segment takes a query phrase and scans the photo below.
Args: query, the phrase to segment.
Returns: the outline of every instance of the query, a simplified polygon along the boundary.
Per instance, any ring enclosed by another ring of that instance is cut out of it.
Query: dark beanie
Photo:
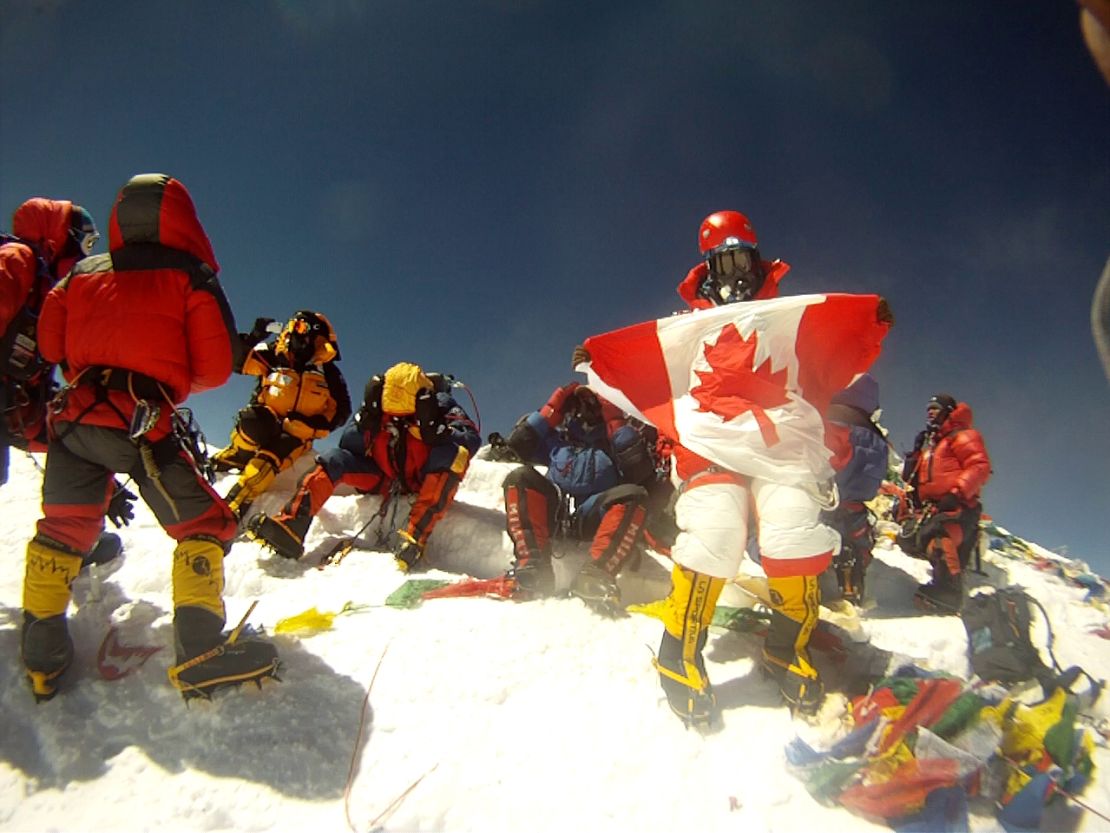
[[[934,395],[930,400],[928,404],[936,404],[945,410],[950,411],[956,407],[957,403],[955,399],[950,395],[942,393]]]

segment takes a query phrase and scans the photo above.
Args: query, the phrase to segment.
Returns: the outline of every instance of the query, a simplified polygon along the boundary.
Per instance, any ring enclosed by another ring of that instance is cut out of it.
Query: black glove
[[[356,415],[356,424],[361,431],[369,431],[374,435],[380,430],[382,417],[381,400],[384,383],[383,376],[375,375],[367,381],[364,391],[363,403]]]
[[[432,384],[433,391],[437,393],[449,393],[455,381],[455,377],[449,374],[445,374],[434,372],[430,372],[425,375]]]
[[[258,317],[254,323],[252,329],[248,335],[248,339],[255,344],[264,339],[268,332],[269,325],[275,323],[275,319],[264,317]]]
[[[936,507],[939,512],[950,512],[960,507],[960,501],[958,495],[950,492],[944,495],[941,499],[936,502]]]
[[[104,515],[112,522],[117,529],[129,525],[130,521],[134,519],[134,512],[133,501],[138,497],[116,480],[115,488]]]
[[[423,547],[415,541],[412,537],[402,530],[397,530],[396,537],[392,548],[398,568],[403,572],[410,572],[423,557]]]
[[[886,323],[893,326],[895,322],[894,316],[888,302],[885,298],[881,297],[877,308],[877,321],[880,323]]]
[[[591,361],[591,355],[582,344],[575,346],[572,356],[572,371],[576,369],[579,364]]]
[[[433,390],[425,388],[418,392],[415,404],[415,415],[422,439],[426,443],[430,445],[437,444],[444,439],[449,436],[443,412],[439,405],[437,395]]]
[[[489,459],[498,462],[511,462],[516,463],[523,462],[515,450],[509,446],[505,438],[498,432],[492,432],[488,437],[488,442],[490,446]]]

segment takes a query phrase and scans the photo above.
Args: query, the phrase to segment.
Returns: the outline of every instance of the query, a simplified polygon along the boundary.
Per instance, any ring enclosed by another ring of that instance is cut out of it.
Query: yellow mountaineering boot
[[[671,708],[688,726],[709,727],[718,719],[718,709],[705,668],[702,652],[706,643],[709,625],[725,580],[692,571],[675,564],[672,573],[672,591],[666,602],[663,617],[665,628],[655,664],[660,676],[660,682]]]
[[[50,699],[56,694],[61,677],[71,664],[73,657],[73,645],[67,629],[66,612],[70,599],[72,583],[81,569],[82,555],[54,542],[48,543],[37,536],[28,543],[23,600],[24,613],[21,636],[21,657],[35,697],[40,702]]]
[[[763,669],[778,682],[782,695],[792,710],[804,714],[815,714],[819,709],[824,697],[823,686],[816,670],[810,662],[807,648],[813,631],[818,622],[820,596],[817,576],[794,576],[790,577],[768,577],[768,588],[772,604],[772,617],[763,648]]]

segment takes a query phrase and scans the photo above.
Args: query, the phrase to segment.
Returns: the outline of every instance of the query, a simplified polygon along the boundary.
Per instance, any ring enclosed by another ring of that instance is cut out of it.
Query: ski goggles
[[[71,228],[70,233],[83,257],[91,255],[94,248],[100,237],[99,233],[95,229],[79,228],[75,229]]]
[[[739,246],[725,246],[713,250],[706,254],[706,263],[711,273],[718,276],[726,276],[752,274],[756,271],[759,261],[758,250]]]
[[[310,333],[323,333],[325,329],[324,323],[317,319],[313,321],[303,317],[298,317],[291,322],[290,329],[291,332],[298,335],[306,335]]]

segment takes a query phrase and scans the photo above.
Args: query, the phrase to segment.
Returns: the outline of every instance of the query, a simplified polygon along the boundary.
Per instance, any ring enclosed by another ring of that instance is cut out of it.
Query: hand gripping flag
[[[615,405],[649,423],[687,449],[728,470],[791,486],[831,478],[830,451],[824,444],[824,415],[832,396],[873,365],[890,324],[878,321],[878,295],[816,294],[740,303],[686,313],[591,337],[584,344],[592,360],[575,368],[587,372],[590,387]]]

